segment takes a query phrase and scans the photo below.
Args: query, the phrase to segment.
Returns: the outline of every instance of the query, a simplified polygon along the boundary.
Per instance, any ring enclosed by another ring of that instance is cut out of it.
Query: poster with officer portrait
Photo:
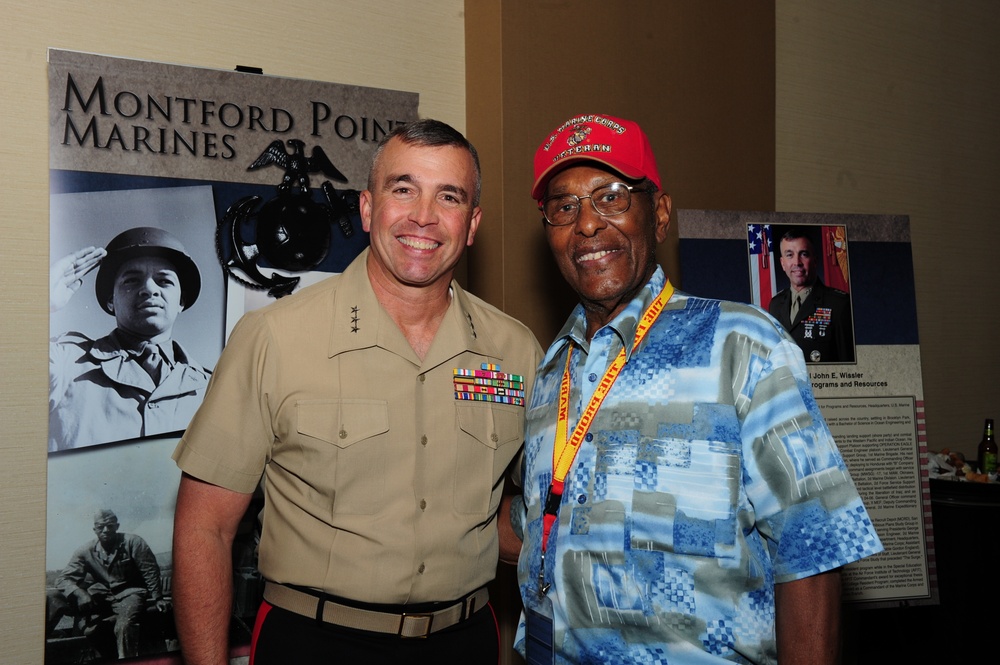
[[[242,314],[342,270],[367,246],[357,204],[377,142],[397,125],[417,119],[417,93],[269,76],[255,70],[223,71],[51,49],[48,54],[50,183],[50,280],[48,490],[45,611],[46,663],[180,662],[171,606],[172,527],[179,473],[170,456],[202,398],[232,326]],[[254,497],[234,546],[234,600],[230,635],[233,655],[246,654],[262,586],[255,560],[256,516],[261,499]]]

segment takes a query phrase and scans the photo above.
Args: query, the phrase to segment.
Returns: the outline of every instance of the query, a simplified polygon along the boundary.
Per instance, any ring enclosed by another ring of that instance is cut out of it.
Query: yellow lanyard
[[[568,350],[566,364],[560,386],[553,454],[553,477],[544,506],[542,552],[546,550],[548,537],[556,518],[564,486],[564,481],[597,412],[626,363],[626,351],[624,347],[606,371],[570,437],[567,440],[571,378],[571,364],[573,350],[572,343]],[[637,326],[632,347],[633,352],[650,329],[674,291],[668,280],[659,294],[645,311]]]

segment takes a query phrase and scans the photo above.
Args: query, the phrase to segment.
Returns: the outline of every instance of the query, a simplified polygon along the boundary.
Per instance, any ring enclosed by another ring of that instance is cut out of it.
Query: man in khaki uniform
[[[465,247],[471,245],[481,218],[479,157],[460,133],[438,121],[419,121],[398,128],[379,145],[359,208],[371,245],[341,274],[245,316],[231,335],[203,404],[174,454],[183,474],[177,503],[174,549],[174,593],[182,648],[188,665],[225,663],[231,596],[231,546],[238,523],[263,473],[265,500],[258,566],[267,583],[254,637],[254,664],[328,662],[333,653],[343,662],[496,663],[500,646],[485,587],[495,574],[499,544],[496,517],[508,465],[522,446],[526,385],[531,385],[541,348],[526,327],[462,289],[451,277]]]

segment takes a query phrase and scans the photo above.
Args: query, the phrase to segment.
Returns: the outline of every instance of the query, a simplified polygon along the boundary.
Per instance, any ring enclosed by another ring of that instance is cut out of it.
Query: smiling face
[[[169,338],[175,319],[183,308],[180,280],[171,262],[164,258],[155,256],[143,256],[128,260],[122,264],[115,278],[111,303],[118,327],[138,337],[158,342]]]
[[[393,137],[380,153],[372,179],[372,189],[361,193],[360,207],[363,229],[370,233],[371,252],[368,270],[374,282],[388,288],[431,287],[447,288],[454,270],[466,247],[472,245],[481,215],[480,209],[472,203],[476,188],[474,160],[468,151],[456,146],[435,147],[406,143]]]
[[[811,285],[815,281],[817,266],[811,242],[805,237],[782,239],[779,245],[781,267],[788,277],[792,287],[798,291]]]
[[[547,241],[561,273],[580,298],[587,312],[589,336],[619,313],[645,284],[657,267],[655,253],[656,245],[665,239],[670,217],[670,197],[656,192],[651,203],[649,194],[637,191],[632,193],[630,208],[622,214],[610,216],[599,215],[589,201],[583,201],[575,223],[557,227],[545,224]],[[622,177],[607,170],[588,165],[569,167],[555,176],[548,183],[546,197],[570,193],[579,197],[589,196],[593,190],[613,182],[623,182]]]

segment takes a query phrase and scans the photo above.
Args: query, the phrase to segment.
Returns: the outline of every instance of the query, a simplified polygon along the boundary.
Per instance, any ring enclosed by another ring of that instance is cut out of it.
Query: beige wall
[[[1000,323],[995,265],[1000,238],[1000,74],[1000,5],[993,0],[840,0],[833,2],[778,0],[777,5],[776,210],[787,211],[905,214],[910,216],[928,441],[930,449],[952,448],[974,458],[985,417],[1000,418],[1000,349],[995,336]]]
[[[5,434],[0,444],[4,465],[0,496],[0,662],[24,665],[43,662],[42,608],[44,572],[46,409],[48,227],[46,47],[52,47],[227,70],[239,65],[262,67],[266,74],[420,92],[420,114],[444,120],[465,129],[464,29],[462,0],[420,1],[418,12],[411,0],[340,0],[324,3],[289,0],[279,3],[256,3],[231,0],[176,0],[172,2],[38,0],[32,3],[3,1],[0,5],[5,26],[0,44],[0,181],[3,191],[0,222],[2,316],[0,320],[0,418]]]

